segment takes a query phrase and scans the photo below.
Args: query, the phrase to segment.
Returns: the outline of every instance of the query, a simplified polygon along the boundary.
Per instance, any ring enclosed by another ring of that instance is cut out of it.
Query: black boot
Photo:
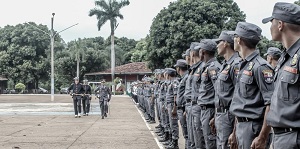
[[[178,144],[178,140],[172,140],[172,142],[168,147],[167,145],[166,149],[179,149]]]
[[[152,124],[156,123],[154,118],[151,117],[149,123]]]
[[[169,140],[169,133],[167,131],[164,136],[160,139],[159,138],[159,142],[165,142]]]
[[[158,129],[162,127],[160,123],[158,126],[155,126],[156,129]]]

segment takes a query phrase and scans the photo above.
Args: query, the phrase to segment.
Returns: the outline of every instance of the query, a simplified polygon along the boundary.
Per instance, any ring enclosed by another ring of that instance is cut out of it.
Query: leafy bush
[[[26,87],[23,83],[19,83],[15,85],[15,89],[19,92],[23,92],[26,88]]]

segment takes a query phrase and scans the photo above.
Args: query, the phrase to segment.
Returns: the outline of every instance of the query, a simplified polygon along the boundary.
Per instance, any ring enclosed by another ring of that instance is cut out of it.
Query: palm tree
[[[107,0],[109,1],[103,0],[96,0],[95,2],[95,6],[98,6],[99,8],[90,9],[89,16],[93,16],[96,15],[98,21],[97,26],[99,31],[103,25],[108,21],[110,21],[111,33],[111,69],[112,83],[114,79],[115,69],[115,60],[114,41],[114,33],[118,25],[117,20],[117,18],[123,19],[123,15],[120,13],[120,9],[130,4],[129,0],[123,0],[119,2],[116,0]],[[112,88],[112,89],[114,93],[114,84]]]
[[[71,52],[70,53],[72,58],[76,58],[75,59],[77,63],[77,70],[76,77],[79,77],[79,65],[80,61],[85,61],[85,54],[86,48],[87,47],[83,46],[83,43],[81,39],[79,38],[77,42],[75,39],[74,45],[70,47]]]

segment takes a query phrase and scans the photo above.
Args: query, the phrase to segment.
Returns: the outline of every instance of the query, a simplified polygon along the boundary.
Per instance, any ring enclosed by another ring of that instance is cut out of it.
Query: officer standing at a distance
[[[102,79],[100,86],[97,87],[95,91],[96,97],[100,98],[99,99],[99,103],[101,112],[101,116],[103,120],[105,116],[106,117],[107,117],[108,109],[108,102],[110,102],[111,98],[111,92],[110,88],[105,85],[105,81],[103,80]]]
[[[275,87],[271,102],[270,110],[267,116],[267,121],[268,125],[272,126],[274,133],[274,139],[273,141],[274,149],[300,149],[300,82],[299,75],[300,63],[299,59],[300,53],[300,6],[289,3],[279,2],[274,5],[272,16],[263,20],[263,23],[271,22],[272,23],[270,28],[272,37],[272,40],[281,42],[285,49],[275,69],[275,73],[274,80]]]
[[[230,108],[230,112],[235,115],[237,120],[235,132],[238,144],[239,149],[261,148],[265,148],[267,136],[269,135],[270,127],[266,126],[265,115],[269,110],[269,106],[274,87],[273,84],[273,70],[266,60],[259,56],[259,52],[256,47],[261,38],[260,38],[262,30],[257,26],[253,24],[245,22],[239,22],[235,30],[234,45],[234,49],[239,52],[240,57],[241,56],[242,60],[239,65],[239,72],[236,83],[235,90]],[[230,138],[229,144],[231,140]]]
[[[270,47],[269,49],[268,47],[267,53],[264,54],[264,56],[267,56],[267,61],[275,70],[276,64],[277,66],[278,61],[282,54],[281,50],[275,47]]]
[[[75,114],[75,118],[79,117],[80,119],[81,115],[81,101],[82,95],[84,92],[83,86],[80,82],[79,84],[79,78],[77,77],[74,78],[74,82],[68,89],[69,94],[71,89],[72,91],[72,93],[71,93],[73,100],[74,110]]]
[[[89,114],[90,108],[91,94],[92,94],[91,91],[91,87],[92,86],[88,85],[88,80],[84,79],[86,80],[83,80],[84,95],[82,99],[83,111],[83,116],[88,116]]]

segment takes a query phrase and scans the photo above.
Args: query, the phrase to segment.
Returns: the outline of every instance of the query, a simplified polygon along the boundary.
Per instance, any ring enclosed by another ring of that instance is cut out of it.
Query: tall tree
[[[170,67],[179,58],[181,58],[181,54],[188,48],[191,42],[195,41],[199,42],[201,39],[208,38],[216,38],[222,30],[234,30],[238,21],[245,21],[245,16],[236,3],[232,0],[221,1],[219,0],[178,0],[173,2],[166,8],[162,9],[158,15],[154,19],[150,29],[150,36],[147,42],[150,46],[147,49],[147,58],[149,62],[148,64],[151,69],[166,67]]]
[[[75,66],[77,66],[76,69],[77,67],[76,71],[77,69],[76,77],[79,77],[79,65],[81,61],[85,61],[85,57],[86,57],[85,55],[86,47],[81,39],[79,38],[76,42],[76,39],[73,44],[73,45],[70,46],[70,51],[71,57],[75,59],[77,65]]]
[[[95,3],[96,8],[90,10],[89,15],[89,16],[93,16],[96,15],[98,21],[97,26],[99,31],[103,25],[108,21],[110,21],[111,33],[111,66],[112,80],[114,80],[115,66],[115,60],[114,41],[114,33],[118,25],[117,22],[117,18],[123,19],[124,18],[122,14],[120,12],[121,8],[122,8],[130,4],[129,0],[123,0],[119,2],[116,0],[107,0],[109,1],[103,0],[96,0]],[[114,88],[113,86],[113,90],[114,92]]]
[[[45,32],[50,32],[46,25],[38,25],[30,21],[30,26],[28,23],[20,24],[13,26],[6,26],[0,29],[0,71],[11,80],[15,83],[21,82],[27,85],[28,83],[34,85],[31,87],[38,87],[39,81],[43,80],[45,81],[49,79],[49,71],[50,61],[48,61],[48,52],[50,53],[49,47],[50,43],[49,37],[45,34],[35,29],[35,28],[39,28]]]

